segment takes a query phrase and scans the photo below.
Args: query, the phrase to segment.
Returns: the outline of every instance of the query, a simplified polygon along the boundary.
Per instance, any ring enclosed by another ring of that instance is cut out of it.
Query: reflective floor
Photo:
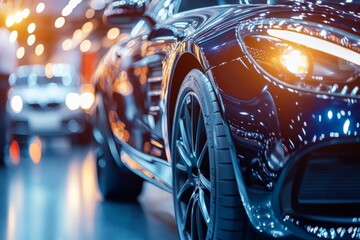
[[[149,184],[145,184],[143,191],[137,202],[104,202],[98,192],[95,171],[94,149],[90,147],[75,147],[66,139],[45,139],[33,138],[29,144],[19,146],[15,141],[10,145],[7,160],[7,168],[0,168],[0,239],[53,239],[57,240],[72,239],[179,239],[174,221],[171,195]]]

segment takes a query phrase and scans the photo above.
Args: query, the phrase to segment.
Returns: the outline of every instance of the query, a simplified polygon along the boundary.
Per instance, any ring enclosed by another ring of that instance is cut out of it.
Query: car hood
[[[216,66],[231,61],[240,57],[244,57],[244,53],[241,49],[237,40],[236,27],[242,23],[252,21],[260,21],[266,19],[287,19],[295,21],[311,23],[320,27],[325,26],[335,31],[340,30],[358,36],[360,31],[360,17],[359,13],[347,10],[347,5],[338,4],[335,8],[336,3],[328,4],[299,3],[297,2],[290,5],[286,4],[273,5],[259,4],[255,5],[237,4],[205,8],[177,14],[165,22],[165,25],[173,31],[177,31],[178,35],[186,39],[193,39],[196,44],[200,47],[207,58],[205,68],[206,70],[210,67]],[[221,44],[221,52],[217,51]]]
[[[307,1],[302,3],[297,1],[281,1],[281,3],[274,5],[258,4],[254,5],[242,4],[238,4],[219,6],[199,9],[176,14],[171,18],[165,22],[165,25],[172,26],[177,30],[179,35],[195,37],[201,39],[201,36],[208,32],[215,34],[219,32],[223,32],[230,27],[232,27],[242,21],[255,19],[272,18],[284,18],[311,22],[328,25],[351,33],[358,34],[360,30],[360,3],[345,3],[330,1],[322,1],[320,4],[315,1]],[[208,37],[206,34],[204,37]]]

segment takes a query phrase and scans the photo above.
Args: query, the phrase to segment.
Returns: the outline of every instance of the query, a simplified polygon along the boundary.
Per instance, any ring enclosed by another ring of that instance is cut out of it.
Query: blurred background
[[[16,53],[20,65],[31,64],[62,63],[68,63],[81,73],[85,81],[89,81],[93,70],[97,62],[107,48],[113,44],[116,40],[120,33],[120,29],[116,28],[107,28],[102,23],[102,16],[104,7],[109,3],[109,0],[47,0],[43,1],[31,0],[22,0],[16,1],[4,0],[0,3],[1,15],[1,22],[11,32],[10,39],[11,42],[18,42],[19,46]]]
[[[110,0],[21,0],[17,1],[4,0],[0,2],[0,86],[2,102],[1,108],[0,151],[4,153],[1,158],[0,179],[0,239],[178,239],[177,232],[174,220],[171,195],[146,183],[140,197],[132,202],[105,202],[99,193],[96,178],[95,150],[92,140],[92,107],[95,100],[94,91],[91,84],[93,72],[106,50],[118,40],[123,33],[122,29],[107,27],[102,22],[102,13]],[[14,59],[15,68],[10,66]]]

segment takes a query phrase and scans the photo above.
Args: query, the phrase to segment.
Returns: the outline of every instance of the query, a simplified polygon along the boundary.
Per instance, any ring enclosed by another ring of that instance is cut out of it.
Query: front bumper
[[[89,124],[89,117],[87,113],[81,109],[78,109],[74,111],[69,110],[64,104],[60,104],[52,109],[46,109],[46,110],[25,105],[23,109],[20,113],[15,113],[11,110],[9,105],[7,106],[8,118],[8,130],[11,134],[22,135],[30,135],[53,136],[58,136],[82,133],[85,131]]]
[[[226,119],[236,151],[237,158],[235,166],[238,179],[239,189],[246,210],[250,220],[256,229],[276,238],[317,239],[360,239],[360,178],[358,173],[360,169],[360,123],[359,101],[355,99],[339,98],[329,98],[324,96],[297,92],[271,86],[264,89],[261,94],[252,100],[244,101],[227,96],[223,92],[221,97],[224,105]]]

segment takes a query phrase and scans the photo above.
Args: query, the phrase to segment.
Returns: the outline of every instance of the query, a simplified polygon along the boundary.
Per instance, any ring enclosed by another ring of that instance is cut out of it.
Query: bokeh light
[[[42,44],[38,44],[35,49],[35,54],[38,56],[42,55],[44,52],[44,45]]]
[[[30,47],[31,46],[35,43],[36,39],[35,35],[33,34],[32,34],[28,37],[27,42],[27,43]]]
[[[6,25],[8,28],[12,26],[15,22],[15,17],[13,15],[9,15],[6,19]]]
[[[46,77],[51,78],[54,76],[53,69],[54,64],[50,63],[47,63],[45,66],[45,73]]]
[[[91,19],[89,18],[93,18],[95,14],[95,10],[90,8],[90,9],[87,10],[85,14],[86,18]]]
[[[20,149],[19,145],[17,141],[13,140],[10,144],[9,150],[10,160],[11,158],[11,163],[14,165],[18,165],[20,162]]]
[[[23,12],[19,11],[17,13],[16,11],[15,18],[15,23],[20,23],[21,22],[23,18],[22,13]]]
[[[43,12],[45,9],[45,4],[41,2],[37,5],[36,10],[36,12],[39,13]]]
[[[55,22],[55,24],[54,24],[56,28],[60,28],[64,26],[65,22],[65,18],[63,17],[58,17]]]
[[[34,23],[30,23],[28,26],[27,30],[29,34],[32,34],[36,29],[36,24]]]
[[[27,18],[30,14],[30,12],[29,8],[26,8],[22,10],[22,17],[23,19]]]
[[[83,34],[81,29],[76,29],[78,30],[75,30],[73,34],[73,38],[74,40],[78,40],[81,39]]]
[[[80,45],[80,51],[82,52],[86,52],[90,50],[91,46],[91,41],[87,39],[88,40],[84,40]]]
[[[85,33],[89,33],[93,30],[94,24],[91,22],[89,21],[85,23],[82,27],[82,31]]]
[[[9,37],[9,41],[12,43],[15,43],[17,40],[18,36],[18,32],[15,30],[11,32]]]
[[[24,57],[25,53],[25,48],[23,47],[19,47],[16,53],[17,58],[20,59]]]
[[[117,38],[120,34],[120,30],[117,28],[111,28],[107,33],[107,38],[111,40],[113,40]]]
[[[42,146],[41,139],[39,137],[35,137],[31,142],[29,146],[29,154],[32,161],[36,164],[37,164],[41,161],[42,151]]]
[[[67,51],[71,49],[72,47],[72,41],[71,39],[67,39],[63,41],[62,45],[62,49],[65,51]]]

